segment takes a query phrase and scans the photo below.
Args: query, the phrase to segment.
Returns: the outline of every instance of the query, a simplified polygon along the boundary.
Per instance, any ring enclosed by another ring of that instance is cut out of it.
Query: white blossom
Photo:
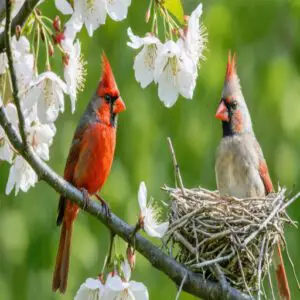
[[[41,123],[53,123],[57,119],[59,112],[64,112],[64,95],[67,91],[67,87],[65,83],[54,73],[49,71],[41,74],[33,81],[31,82],[29,90],[24,101],[23,109],[30,110],[36,103],[37,107],[37,114],[38,118]]]
[[[149,236],[153,237],[162,238],[166,232],[168,228],[169,224],[168,222],[164,222],[159,224],[157,220],[159,212],[159,210],[157,206],[153,206],[151,202],[147,206],[147,190],[146,186],[144,182],[141,182],[140,185],[138,193],[138,200],[140,208],[140,214],[142,222],[143,228]]]
[[[188,22],[188,26],[186,30],[183,38],[184,46],[186,50],[188,55],[193,59],[197,66],[200,58],[204,59],[203,52],[207,40],[207,36],[205,31],[205,27],[201,24],[200,20],[202,13],[202,4],[200,3],[195,10],[194,10],[189,18]]]
[[[130,281],[131,273],[131,269],[129,264],[127,260],[121,264],[121,268],[123,275],[122,279],[119,275],[114,275],[114,276],[110,274],[107,278],[106,283],[106,289],[104,299],[115,300],[113,299],[124,300],[148,300],[149,298],[148,291],[145,285],[142,283],[134,281]]]
[[[17,78],[18,80],[18,87],[20,92],[24,92],[33,78],[34,74],[34,56],[30,52],[30,44],[26,37],[22,36],[17,40],[15,36],[12,39],[12,46],[13,60]]]
[[[74,300],[101,300],[104,293],[105,288],[104,286],[99,279],[88,278],[80,287],[75,296]]]
[[[10,163],[12,163],[14,152],[6,135],[3,128],[0,125],[0,160],[4,160]],[[15,105],[11,103],[8,103],[5,108],[8,120],[12,125],[14,129],[18,132],[18,120],[17,111]],[[2,100],[0,95],[0,106],[2,106]]]
[[[103,0],[91,0],[87,1],[79,0],[74,0],[74,8],[75,14],[85,25],[88,33],[90,37],[92,36],[94,31],[102,24],[105,24],[106,16],[105,4]]]
[[[128,12],[128,8],[131,4],[131,0],[74,0],[74,11],[69,3],[65,0],[55,0],[56,7],[64,14],[73,14],[78,25],[84,24],[90,37],[94,32],[100,25],[105,24],[107,13],[114,21],[120,21],[126,18]]]
[[[64,64],[64,75],[65,81],[67,85],[67,91],[70,96],[71,100],[71,104],[72,114],[75,110],[75,106],[77,98],[77,92],[83,89],[86,76],[86,71],[85,67],[86,63],[83,58],[81,54],[81,45],[78,39],[68,50],[67,54],[68,56]]]
[[[11,193],[12,189],[15,188],[15,195],[17,195],[20,189],[24,192],[28,192],[29,188],[34,186],[38,179],[37,175],[35,172],[22,156],[18,155],[13,162],[13,163],[10,169],[8,181],[6,187],[6,193],[7,195]]]
[[[157,53],[160,47],[161,47],[161,43],[157,37],[153,36],[148,36],[141,38],[133,34],[131,28],[128,28],[128,35],[131,41],[127,42],[127,45],[134,49],[138,49],[142,47],[142,49],[136,57],[134,63],[135,79],[140,83],[142,88],[146,87],[153,81],[154,77],[154,73],[155,61],[157,57]]]
[[[55,0],[55,4],[57,9],[62,13],[66,15],[72,14],[73,13],[73,9],[70,3],[66,0]]]
[[[27,141],[33,148],[36,153],[44,160],[49,160],[49,148],[53,142],[53,138],[56,132],[56,127],[52,124],[40,124],[37,118],[36,120],[32,121],[30,125],[31,126],[26,126],[27,128]]]
[[[64,50],[69,51],[72,47],[77,34],[81,29],[83,24],[82,23],[81,18],[73,14],[71,18],[65,23],[63,37],[61,44]]]
[[[195,62],[187,54],[179,39],[176,44],[173,40],[169,40],[162,46],[158,52],[156,62],[155,61],[154,78],[155,82],[158,83],[158,93],[159,97],[166,107],[171,107],[176,101],[180,93],[184,98],[192,99],[194,89],[196,85],[197,69]]]
[[[104,0],[105,4],[105,7],[108,14],[113,20],[117,21],[121,21],[125,19],[127,15],[128,11],[128,7],[130,6],[131,2],[131,0]]]

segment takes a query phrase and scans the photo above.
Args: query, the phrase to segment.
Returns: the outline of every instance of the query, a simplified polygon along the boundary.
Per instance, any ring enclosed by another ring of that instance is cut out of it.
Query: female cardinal
[[[64,178],[76,187],[82,190],[87,198],[87,193],[92,195],[98,192],[102,187],[109,175],[114,155],[116,140],[116,136],[117,114],[125,110],[125,105],[121,98],[107,57],[103,53],[102,57],[103,67],[103,72],[102,77],[95,94],[90,101],[77,127],[75,132],[65,168],[64,174]],[[66,289],[69,266],[70,245],[72,232],[72,225],[79,211],[79,207],[61,195],[59,202],[57,224],[62,226],[60,239],[53,279],[52,288],[55,292],[58,288],[60,292],[64,293]]]
[[[222,121],[223,133],[223,137],[218,148],[217,152],[215,168],[216,174],[217,186],[221,196],[232,196],[240,198],[253,197],[262,197],[273,191],[273,187],[265,160],[260,146],[253,132],[251,120],[249,112],[241,90],[239,79],[236,72],[235,61],[235,54],[233,57],[229,54],[224,86],[220,103],[215,116]],[[274,261],[279,291],[282,299],[290,299],[290,294],[286,274],[283,263],[280,246],[278,241]]]

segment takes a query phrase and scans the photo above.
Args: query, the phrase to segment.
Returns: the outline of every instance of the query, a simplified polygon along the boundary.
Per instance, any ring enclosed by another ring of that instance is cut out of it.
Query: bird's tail
[[[277,283],[280,296],[281,300],[289,300],[291,299],[289,285],[288,286],[288,281],[284,265],[281,250],[280,243],[278,242],[274,253],[273,262],[275,268]]]
[[[53,275],[52,290],[54,291],[59,290],[62,294],[66,291],[68,275],[69,267],[70,247],[72,231],[73,222],[69,222],[63,221],[62,225],[59,246],[56,261],[55,269]]]

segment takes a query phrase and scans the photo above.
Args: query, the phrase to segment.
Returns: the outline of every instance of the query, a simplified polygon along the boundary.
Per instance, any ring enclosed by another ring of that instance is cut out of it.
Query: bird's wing
[[[73,183],[73,176],[76,165],[77,164],[81,149],[81,145],[83,138],[84,133],[86,128],[84,127],[80,127],[82,128],[77,129],[73,138],[72,144],[70,150],[67,160],[64,172],[64,179],[71,183]],[[67,199],[65,197],[61,196],[60,196],[58,208],[58,214],[56,224],[60,226],[63,220],[67,203]]]
[[[265,187],[266,193],[267,194],[268,194],[273,191],[273,187],[266,162],[263,158],[262,160],[259,161],[259,165],[258,167],[259,173]]]
[[[257,140],[256,140],[255,136],[253,136],[254,140],[254,147],[256,152],[258,156],[258,171],[261,178],[263,182],[265,189],[266,195],[273,191],[273,185],[269,174],[268,167],[261,148]]]

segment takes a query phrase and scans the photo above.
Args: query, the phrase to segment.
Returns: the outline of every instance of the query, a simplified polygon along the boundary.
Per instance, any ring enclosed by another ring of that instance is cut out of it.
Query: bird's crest
[[[112,94],[116,93],[117,94],[118,94],[118,90],[117,86],[111,67],[108,59],[104,51],[103,50],[102,57],[102,77],[97,90],[97,95],[102,96],[107,93]]]
[[[235,76],[236,74],[236,53],[234,52],[233,56],[231,56],[231,52],[229,49],[228,56],[227,67],[226,71],[225,80],[230,80],[234,74]]]

